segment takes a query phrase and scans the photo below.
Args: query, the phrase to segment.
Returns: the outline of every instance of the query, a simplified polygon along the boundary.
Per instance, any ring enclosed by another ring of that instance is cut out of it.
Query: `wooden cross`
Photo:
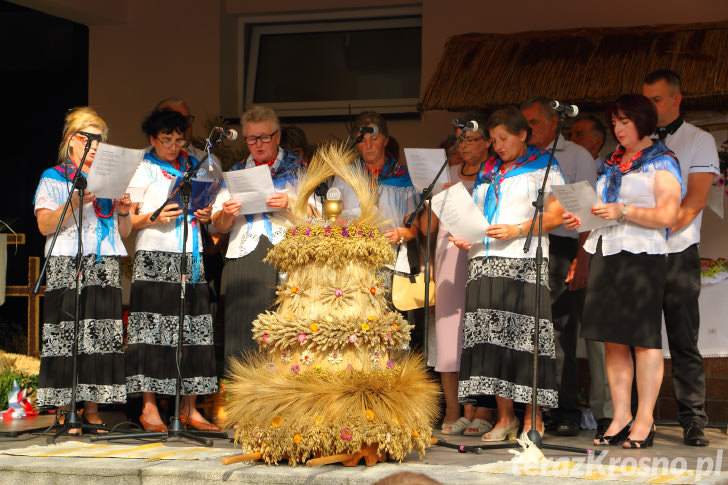
[[[27,317],[27,355],[33,356],[37,357],[40,353],[39,346],[39,334],[40,316],[39,311],[40,303],[40,299],[44,294],[45,290],[45,286],[41,286],[38,294],[33,293],[33,288],[39,275],[40,267],[40,257],[28,257],[28,284],[25,286],[6,286],[6,297],[16,296],[28,298]],[[8,244],[25,244],[25,234],[8,234]]]

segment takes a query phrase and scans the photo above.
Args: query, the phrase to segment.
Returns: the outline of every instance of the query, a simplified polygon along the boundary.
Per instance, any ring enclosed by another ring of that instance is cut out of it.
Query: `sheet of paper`
[[[431,149],[405,148],[404,151],[408,170],[414,186],[420,193],[428,187],[446,161],[445,149]],[[443,189],[443,184],[450,182],[449,177],[449,171],[446,167],[438,178],[433,188],[433,194],[440,193]]]
[[[262,165],[249,169],[237,170],[224,173],[225,182],[230,192],[232,198],[239,200],[241,203],[241,209],[240,214],[252,214],[275,211],[265,203],[266,198],[276,192],[268,165]]]
[[[131,179],[139,163],[144,155],[144,150],[132,149],[101,143],[97,150],[87,178],[88,185],[86,189],[98,198],[118,199],[124,194]]]
[[[432,209],[441,222],[455,238],[466,240],[473,243],[483,238],[489,225],[485,217],[478,208],[461,181],[436,195],[432,199]]]
[[[193,179],[190,180],[191,184],[191,191],[189,213],[192,214],[196,211],[207,207],[213,203],[218,192],[222,185],[222,180],[218,179]],[[183,177],[175,177],[170,186],[170,195],[177,190]],[[171,202],[176,202],[181,209],[182,205],[181,195],[177,192],[174,196]]]
[[[588,181],[581,181],[572,184],[562,185],[552,185],[551,190],[566,212],[569,212],[577,216],[581,222],[580,226],[577,228],[578,232],[583,232],[618,224],[618,220],[607,220],[592,214],[591,210],[593,206],[601,202],[601,201],[594,188]]]

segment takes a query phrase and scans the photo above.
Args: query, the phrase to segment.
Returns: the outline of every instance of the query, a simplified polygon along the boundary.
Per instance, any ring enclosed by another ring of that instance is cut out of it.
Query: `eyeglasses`
[[[248,145],[254,145],[259,139],[263,143],[270,143],[272,139],[278,132],[277,130],[270,134],[265,134],[257,136],[245,136],[245,140]]]
[[[464,144],[471,144],[484,139],[483,137],[466,137],[463,141]]]
[[[175,145],[180,148],[184,148],[189,143],[183,138],[175,140],[170,137],[163,137],[165,138],[156,137],[157,141],[165,148],[169,148]]]

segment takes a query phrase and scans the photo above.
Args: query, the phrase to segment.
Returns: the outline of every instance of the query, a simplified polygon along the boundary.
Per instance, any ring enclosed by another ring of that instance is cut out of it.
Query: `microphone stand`
[[[567,113],[561,110],[559,117],[555,136],[543,180],[536,199],[533,203],[535,209],[530,228],[528,232],[524,246],[524,254],[529,252],[537,220],[538,222],[538,232],[536,236],[537,244],[535,261],[536,267],[536,274],[534,332],[532,375],[531,428],[527,433],[528,438],[539,448],[543,448],[577,453],[594,454],[599,455],[602,450],[596,450],[555,445],[543,443],[541,436],[535,428],[537,411],[539,337],[540,330],[541,272],[543,261],[543,254],[542,243],[543,233],[544,193],[550,170],[552,165],[558,139]]]
[[[429,312],[430,276],[431,224],[432,212],[431,203],[427,203],[427,230],[426,247],[424,259],[425,284],[424,301],[424,351],[425,361],[427,363],[429,338]],[[413,212],[405,223],[405,227],[411,228],[415,219],[426,202],[431,200],[433,188],[442,173],[449,164],[458,147],[462,142],[467,134],[466,130],[461,130],[461,133],[449,154],[447,156],[445,161],[428,187],[424,190],[420,201]]]
[[[68,198],[65,203],[39,275],[33,290],[34,295],[39,293],[42,279],[46,273],[50,258],[57,239],[62,227],[75,190],[78,190],[80,202],[78,210],[77,229],[77,249],[75,274],[76,278],[75,285],[74,320],[73,329],[71,401],[63,424],[58,423],[58,414],[54,425],[49,429],[60,428],[54,435],[47,438],[49,444],[54,442],[60,435],[69,434],[71,429],[91,430],[110,430],[105,426],[82,422],[77,411],[78,363],[78,342],[80,323],[81,289],[83,254],[83,199],[87,185],[87,181],[82,172],[86,157],[94,140],[87,138],[82,157],[73,179]],[[19,431],[14,435],[43,431],[49,428],[38,428]]]
[[[364,133],[360,131],[360,132],[359,136],[355,139],[349,147],[349,150],[353,149],[357,144],[361,143],[366,133]]]
[[[227,433],[221,432],[185,430],[180,418],[181,390],[182,383],[181,368],[181,362],[183,350],[183,324],[186,313],[187,256],[186,243],[188,236],[188,224],[187,220],[189,211],[192,178],[209,157],[211,150],[222,142],[224,136],[220,136],[213,145],[208,138],[207,143],[211,146],[201,161],[190,170],[185,172],[180,183],[170,196],[155,212],[149,219],[153,221],[157,218],[165,206],[173,200],[178,191],[181,196],[183,217],[182,251],[180,255],[180,294],[176,360],[177,378],[176,383],[174,416],[170,417],[170,422],[166,432],[147,432],[127,433],[115,436],[107,435],[100,435],[92,436],[91,441],[122,439],[131,439],[157,437],[165,440],[169,437],[187,438],[208,447],[213,445],[212,438],[228,439]]]

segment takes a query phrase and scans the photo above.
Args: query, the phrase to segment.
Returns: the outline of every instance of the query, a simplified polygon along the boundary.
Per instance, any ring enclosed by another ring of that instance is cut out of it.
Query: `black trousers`
[[[573,260],[576,256],[578,248],[578,239],[549,235],[549,279],[556,359],[559,400],[559,406],[555,416],[557,420],[572,420],[577,423],[581,423],[581,413],[578,409],[578,364],[576,356],[578,334],[586,290],[569,291],[565,281]]]
[[[667,277],[663,305],[663,310],[670,353],[672,361],[672,374],[674,393],[678,406],[678,421],[684,429],[693,421],[704,427],[709,422],[705,409],[705,380],[703,362],[697,346],[699,329],[699,309],[698,300],[701,286],[700,277],[700,260],[697,243],[680,252],[669,254],[667,262]]]

